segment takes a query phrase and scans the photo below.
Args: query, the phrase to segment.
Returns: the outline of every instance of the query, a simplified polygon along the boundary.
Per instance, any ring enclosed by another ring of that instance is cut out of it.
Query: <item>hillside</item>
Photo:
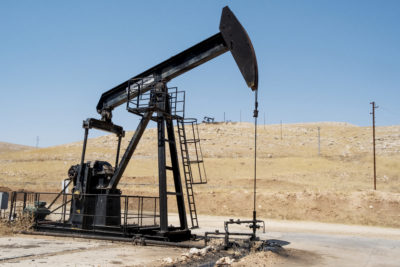
[[[370,127],[360,127],[345,123],[322,122],[324,123],[291,124],[283,125],[281,138],[280,125],[261,125],[258,129],[258,213],[263,217],[296,220],[308,220],[377,225],[400,227],[400,126],[377,127],[377,192],[373,191],[372,160],[372,131]],[[248,123],[221,123],[217,124],[200,124],[199,129],[209,184],[195,186],[197,207],[200,213],[236,216],[251,216],[252,204],[252,194],[254,126]],[[59,191],[61,180],[67,176],[67,171],[70,165],[79,163],[82,143],[78,142],[49,148],[20,151],[12,151],[0,154],[0,186],[38,191]],[[134,194],[155,195],[157,191],[157,160],[156,129],[147,129],[121,181],[120,186],[124,194]],[[113,163],[116,145],[116,137],[109,135],[89,140],[88,147],[87,160],[102,159]],[[318,157],[318,126],[321,134],[321,155]],[[122,147],[126,147],[133,133],[129,132],[123,142]],[[173,201],[170,208],[174,210]]]
[[[4,142],[0,142],[0,154],[3,153],[7,153],[17,151],[23,151],[33,149],[33,147],[21,145],[9,143]]]

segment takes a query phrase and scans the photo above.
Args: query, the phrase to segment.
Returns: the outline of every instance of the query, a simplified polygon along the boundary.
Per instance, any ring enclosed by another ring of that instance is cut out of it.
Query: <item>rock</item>
[[[166,258],[165,259],[164,257],[163,262],[167,264],[171,264],[173,262],[172,258],[168,257]]]
[[[220,258],[216,263],[216,266],[218,266],[231,265],[235,260],[228,257],[222,257],[224,258]]]
[[[182,254],[179,259],[181,263],[182,262],[186,262],[190,257],[188,253],[184,253],[186,254]]]
[[[189,250],[189,254],[190,256],[197,255],[195,256],[201,255],[201,250],[196,248],[192,248]]]
[[[200,254],[201,256],[205,256],[207,253],[208,252],[214,249],[213,248],[212,246],[207,246],[205,247],[204,248],[200,250]]]
[[[234,256],[238,258],[241,256],[242,256],[242,252],[238,250],[234,252]]]

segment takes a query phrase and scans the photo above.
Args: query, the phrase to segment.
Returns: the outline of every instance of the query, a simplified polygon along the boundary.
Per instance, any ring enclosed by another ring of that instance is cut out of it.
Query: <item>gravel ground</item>
[[[278,240],[285,244],[281,250],[274,252],[266,252],[237,255],[233,252],[211,252],[205,257],[196,256],[194,261],[181,261],[183,255],[190,254],[188,249],[183,249],[171,247],[143,246],[135,246],[131,244],[93,240],[21,235],[0,237],[0,266],[163,266],[176,264],[180,266],[200,266],[206,263],[215,263],[219,257],[237,258],[231,264],[235,266],[391,266],[399,266],[400,258],[400,229],[306,222],[268,221],[266,225],[266,233],[259,232],[259,236],[263,239],[273,239]],[[223,221],[229,218],[214,216],[202,216],[200,223],[202,227],[192,232],[199,234],[218,229],[222,231]],[[234,225],[231,229],[239,232],[249,231],[247,227]]]

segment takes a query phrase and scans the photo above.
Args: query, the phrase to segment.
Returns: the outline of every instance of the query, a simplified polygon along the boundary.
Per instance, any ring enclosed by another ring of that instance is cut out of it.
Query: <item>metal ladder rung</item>
[[[183,194],[181,193],[171,192],[167,192],[166,191],[167,195],[173,195],[180,196]]]
[[[188,143],[197,143],[197,138],[188,140],[187,141],[184,122],[181,118],[177,120],[178,132],[179,138],[181,151],[182,161],[184,171],[186,188],[187,192],[187,197],[189,206],[189,210],[192,224],[192,228],[198,228],[198,223],[197,214],[194,196],[193,189],[193,181],[192,172],[190,166],[191,163],[189,154]]]
[[[200,139],[190,139],[185,141],[187,142],[185,143],[191,143],[189,144],[195,143],[199,143],[200,141]]]
[[[189,161],[190,164],[196,164],[203,163],[203,160],[192,160],[194,161]]]

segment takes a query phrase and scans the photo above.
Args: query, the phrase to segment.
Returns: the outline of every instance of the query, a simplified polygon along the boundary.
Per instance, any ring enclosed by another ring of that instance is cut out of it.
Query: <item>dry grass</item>
[[[1,219],[0,222],[0,236],[7,236],[12,235],[18,233],[22,231],[26,231],[30,229],[33,223],[33,218],[29,216],[22,216],[17,219],[11,222],[5,219]]]
[[[0,142],[0,153],[7,153],[17,151],[22,151],[26,150],[33,149],[33,147],[20,145],[13,144],[4,142]]]
[[[0,236],[7,236],[12,234],[12,231],[8,224],[7,225],[6,221],[0,220]]]
[[[372,147],[370,127],[360,127],[344,123],[310,123],[283,125],[283,140],[280,139],[280,125],[259,126],[258,167],[258,212],[262,217],[301,220],[309,220],[400,227],[400,126],[377,127],[377,154],[378,192],[372,192]],[[209,183],[195,187],[197,206],[200,213],[239,216],[251,216],[253,163],[253,125],[246,123],[231,123],[227,124],[201,124],[199,128]],[[57,191],[60,187],[60,181],[66,177],[69,166],[79,162],[81,150],[81,142],[48,148],[0,153],[0,186],[5,186],[15,190],[21,188],[38,191]],[[156,195],[158,191],[157,184],[157,150],[155,129],[148,129],[145,134],[126,171],[120,186],[124,194],[137,194]],[[116,140],[115,136],[103,136],[89,141],[87,159],[92,160],[99,159],[114,162]],[[317,156],[317,127],[321,127],[321,156]],[[125,148],[133,133],[129,132],[122,144]],[[171,199],[171,211],[175,205]]]

